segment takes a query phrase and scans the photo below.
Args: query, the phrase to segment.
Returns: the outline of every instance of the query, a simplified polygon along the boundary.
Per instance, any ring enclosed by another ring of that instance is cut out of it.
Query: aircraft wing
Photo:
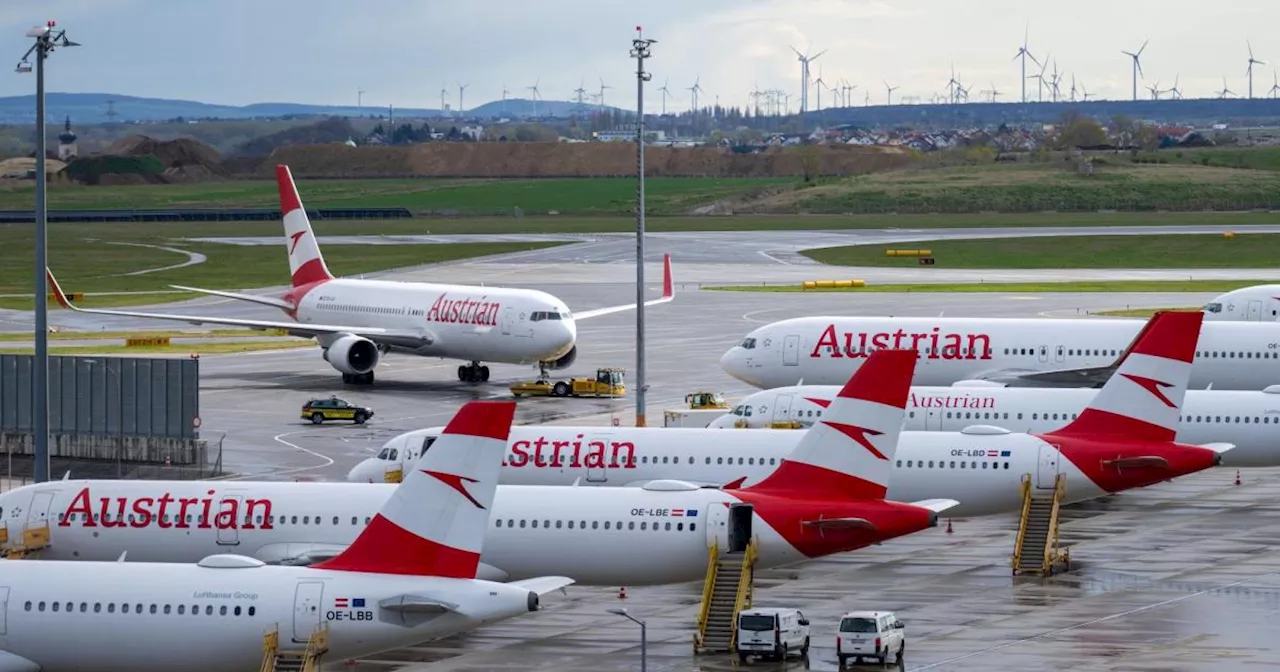
[[[1200,447],[1212,450],[1219,454],[1225,453],[1237,447],[1236,445],[1231,443],[1215,442],[1214,443],[1198,444]]]
[[[429,344],[435,340],[429,332],[398,331],[379,328],[319,324],[223,317],[216,317],[101,309],[86,309],[75,306],[63,292],[50,270],[46,269],[48,282],[57,302],[66,309],[82,313],[180,321],[196,325],[211,324],[234,326],[258,330],[276,329],[286,332],[290,335],[307,338],[332,334],[352,334],[365,337],[375,342],[413,347]]]
[[[937,513],[944,511],[959,505],[959,501],[951,499],[929,499],[911,502],[913,505],[929,509]]]
[[[213,290],[177,285],[169,285],[173,288],[184,291],[193,292],[251,302],[283,309],[288,310],[295,306],[284,300],[266,296],[253,295],[217,290]]]
[[[540,596],[559,590],[563,591],[566,587],[575,583],[575,581],[567,577],[551,576],[539,577],[508,582],[509,583],[531,591],[536,593]]]
[[[670,254],[664,256],[663,294],[661,298],[644,302],[643,305],[647,307],[673,301],[674,295]],[[634,309],[640,304],[633,303],[573,313],[574,320],[578,321]]]

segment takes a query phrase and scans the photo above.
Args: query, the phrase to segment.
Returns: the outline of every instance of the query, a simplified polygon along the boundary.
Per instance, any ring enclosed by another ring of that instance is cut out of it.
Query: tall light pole
[[[646,672],[647,657],[646,652],[647,633],[646,632],[646,622],[630,616],[625,608],[616,608],[614,609],[609,609],[608,613],[624,617],[638,624],[641,629],[641,672]]]
[[[31,28],[26,33],[27,37],[35,38],[35,42],[22,58],[15,71],[27,74],[32,69],[29,59],[34,51],[36,55],[35,69],[37,82],[36,105],[36,181],[34,291],[33,298],[35,317],[34,335],[35,347],[32,395],[32,407],[35,456],[34,482],[48,482],[50,467],[48,447],[49,427],[47,380],[48,375],[47,328],[47,272],[46,153],[44,65],[47,56],[57,47],[80,46],[66,38],[64,30],[56,31],[56,21],[48,21],[45,26]]]
[[[644,279],[645,245],[644,239],[645,225],[644,104],[644,84],[651,79],[651,74],[644,71],[644,60],[650,57],[649,46],[657,41],[643,38],[641,26],[636,26],[637,37],[633,39],[633,45],[630,55],[637,60],[637,119],[636,130],[638,175],[636,215],[637,267],[636,291],[637,295],[636,348],[636,427],[646,427],[645,414],[645,333],[644,310],[645,294]]]

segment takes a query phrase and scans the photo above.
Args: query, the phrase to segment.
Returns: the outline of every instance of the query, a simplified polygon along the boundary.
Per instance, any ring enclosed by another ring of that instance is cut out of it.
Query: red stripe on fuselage
[[[1062,455],[1099,487],[1110,493],[1146,486],[1214,467],[1218,454],[1210,449],[1171,442],[1142,442],[1103,437],[1085,439],[1057,436],[1050,434],[1038,438],[1057,445]],[[1115,467],[1113,460],[1149,456],[1164,458],[1170,465],[1166,468],[1154,466],[1132,467]]]
[[[933,512],[924,508],[898,502],[879,500],[853,500],[797,499],[794,494],[766,494],[748,490],[733,491],[733,496],[752,506],[754,513],[806,557],[813,558],[854,550],[926,529],[934,524]],[[862,518],[872,523],[875,528],[825,529],[803,523],[834,518]]]
[[[377,514],[352,545],[332,559],[313,565],[317,569],[403,575],[434,576],[475,579],[480,554],[447,546],[416,535]]]

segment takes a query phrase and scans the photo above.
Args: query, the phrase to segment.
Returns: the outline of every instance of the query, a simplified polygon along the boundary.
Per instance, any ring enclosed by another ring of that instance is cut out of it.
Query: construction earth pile
[[[197,141],[183,138],[167,141],[159,141],[146,136],[137,135],[123,138],[110,145],[102,154],[118,156],[154,156],[165,168],[158,178],[164,182],[188,182],[227,178],[231,174],[222,166],[222,158],[217,151]],[[104,174],[102,184],[137,182],[143,176],[135,175],[116,175],[110,182]]]

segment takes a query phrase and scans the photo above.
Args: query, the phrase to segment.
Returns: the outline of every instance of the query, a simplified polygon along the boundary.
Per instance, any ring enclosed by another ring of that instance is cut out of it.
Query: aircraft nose
[[[720,358],[720,365],[723,371],[735,378],[756,387],[761,387],[757,378],[745,364],[744,350],[739,346],[733,346]]]
[[[347,481],[364,483],[371,482],[381,482],[383,476],[382,472],[381,461],[377,460],[373,458],[369,458],[359,463],[350,470],[347,476]]]

